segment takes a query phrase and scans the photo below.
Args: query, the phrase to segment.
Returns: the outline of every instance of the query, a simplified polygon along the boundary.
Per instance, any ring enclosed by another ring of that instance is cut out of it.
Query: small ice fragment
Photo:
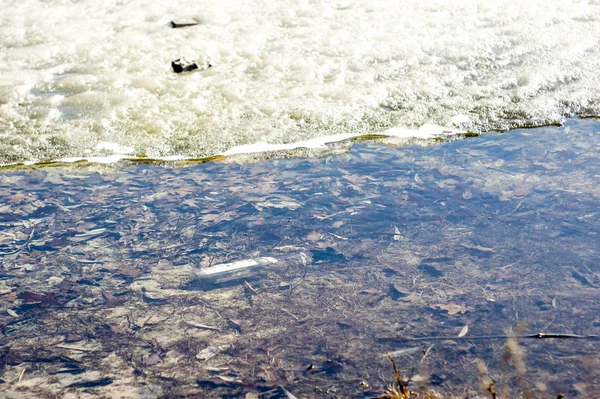
[[[380,133],[382,134],[394,137],[405,138],[409,138],[428,139],[445,134],[450,133],[448,130],[434,124],[425,124],[417,129],[411,129],[399,127],[390,128]]]
[[[286,144],[272,144],[264,142],[259,142],[252,144],[246,144],[237,146],[230,149],[223,153],[224,156],[228,156],[242,154],[256,153],[272,151],[281,151],[292,150],[298,148],[321,149],[326,149],[328,144],[334,143],[349,139],[357,135],[345,133],[343,134],[339,134],[327,136],[319,137],[313,139]]]
[[[393,239],[397,241],[401,239],[400,231],[399,230],[397,226],[394,226],[394,234]]]

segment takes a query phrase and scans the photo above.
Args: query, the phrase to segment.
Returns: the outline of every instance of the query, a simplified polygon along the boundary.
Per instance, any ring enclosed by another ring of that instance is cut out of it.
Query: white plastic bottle
[[[229,263],[218,264],[208,268],[193,270],[195,281],[201,287],[205,289],[216,288],[220,286],[236,284],[249,279],[254,279],[263,275],[275,269],[282,269],[288,267],[297,268],[304,267],[311,262],[311,256],[304,252],[294,252],[292,253],[286,253],[273,256],[255,258],[242,260]]]

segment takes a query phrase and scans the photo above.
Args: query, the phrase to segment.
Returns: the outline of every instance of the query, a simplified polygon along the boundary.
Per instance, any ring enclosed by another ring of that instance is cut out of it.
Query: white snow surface
[[[72,158],[119,159],[124,157],[187,158],[324,144],[332,136],[385,132],[423,137],[425,132],[482,131],[560,122],[567,114],[600,112],[600,6],[598,1],[442,0],[209,0],[201,1],[134,0],[3,0],[0,16],[0,164]],[[197,72],[175,75],[169,63],[182,56],[213,67]],[[171,30],[168,22],[196,20],[199,25]]]

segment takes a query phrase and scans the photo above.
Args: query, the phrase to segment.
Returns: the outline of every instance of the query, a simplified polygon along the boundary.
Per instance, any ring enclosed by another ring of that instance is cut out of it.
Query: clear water
[[[600,5],[594,1],[403,1],[236,0],[180,1],[65,1],[3,0],[0,16],[0,163],[31,162],[71,157],[201,157],[232,152],[261,150],[271,145],[291,144],[338,134],[354,135],[384,131],[391,128],[416,129],[423,126],[437,125],[432,131],[482,131],[555,123],[571,113],[596,114],[600,111],[597,92],[600,69]],[[171,71],[170,62],[182,56],[214,65],[207,71],[178,75]],[[201,24],[183,29],[169,29],[168,21],[195,19]]]
[[[429,146],[412,145],[396,148],[369,144],[356,146],[348,153],[318,158],[274,159],[249,165],[208,163],[186,168],[143,165],[41,168],[0,173],[0,388],[10,397],[181,397],[289,399],[282,386],[298,398],[380,398],[394,374],[385,353],[392,352],[403,377],[412,377],[411,391],[440,393],[437,397],[491,398],[483,385],[494,379],[500,398],[555,398],[562,392],[569,398],[593,398],[600,387],[599,343],[600,227],[598,171],[600,167],[600,121],[576,119],[560,127],[520,130]],[[197,270],[262,256],[288,260],[301,252],[311,254],[311,263],[269,268],[269,272],[208,286],[190,281]],[[586,338],[520,339],[522,355],[502,337],[513,329],[521,336],[542,333],[574,334]]]

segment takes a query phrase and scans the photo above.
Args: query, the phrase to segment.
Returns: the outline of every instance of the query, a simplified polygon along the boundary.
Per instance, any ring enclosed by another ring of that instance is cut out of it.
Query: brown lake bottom
[[[426,146],[410,145],[396,148],[373,144],[356,144],[350,152],[319,158],[278,159],[252,164],[208,163],[185,168],[145,165],[117,167],[48,168],[0,173],[0,389],[3,397],[28,398],[146,397],[253,398],[373,398],[382,396],[395,377],[386,351],[391,355],[413,392],[441,398],[490,398],[487,388],[492,380],[499,398],[592,398],[600,387],[600,307],[600,122],[592,119],[571,119],[564,126],[512,131]],[[196,281],[194,273],[217,265],[266,256],[279,260],[217,285]]]

